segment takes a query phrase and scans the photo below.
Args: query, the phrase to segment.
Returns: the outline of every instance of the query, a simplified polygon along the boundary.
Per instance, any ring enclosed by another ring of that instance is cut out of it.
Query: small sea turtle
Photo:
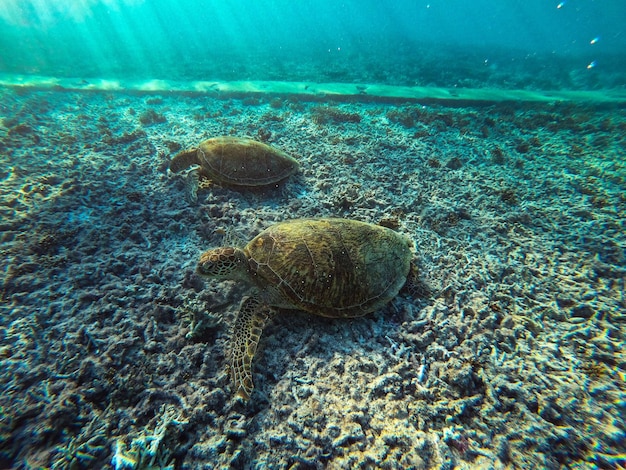
[[[416,278],[416,271],[412,266],[412,242],[406,237],[390,229],[378,225],[339,218],[295,219],[270,226],[250,241],[244,248],[222,247],[204,252],[200,257],[196,272],[207,277],[247,281],[255,287],[254,294],[243,299],[234,324],[230,347],[230,373],[238,396],[248,399],[253,388],[251,365],[263,327],[272,313],[279,308],[296,309],[331,318],[347,318],[363,316],[380,308],[394,298],[405,284]]]
[[[225,136],[208,139],[202,142],[196,147],[179,152],[170,162],[170,169],[175,173],[195,165],[200,165],[199,173],[210,180],[219,183],[236,186],[261,186],[276,183],[296,172],[300,166],[296,160],[282,151],[263,143],[246,138]]]

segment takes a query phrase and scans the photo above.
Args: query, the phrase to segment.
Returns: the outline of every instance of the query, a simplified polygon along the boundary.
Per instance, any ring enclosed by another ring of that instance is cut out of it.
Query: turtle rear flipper
[[[404,292],[414,299],[421,298],[429,298],[432,294],[432,290],[419,276],[419,272],[415,261],[413,261],[410,266],[410,270],[405,283],[401,291]]]
[[[246,297],[242,302],[234,324],[230,348],[230,373],[236,396],[248,400],[254,387],[252,377],[251,366],[263,328],[271,313],[271,309],[264,305],[257,299],[253,297]]]
[[[190,167],[194,165],[200,165],[200,163],[197,152],[197,148],[194,147],[180,152],[173,157],[170,163],[170,170],[173,172],[179,172]]]

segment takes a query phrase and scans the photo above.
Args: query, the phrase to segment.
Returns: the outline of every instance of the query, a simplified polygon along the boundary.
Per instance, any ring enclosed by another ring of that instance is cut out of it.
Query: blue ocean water
[[[626,3],[620,0],[607,1],[587,0],[478,1],[450,0],[377,2],[352,0],[343,1],[159,0],[89,0],[70,2],[46,0],[4,0],[0,6],[0,72],[68,77],[103,77],[184,80],[267,80],[370,83],[413,85],[557,89],[617,88],[626,84]]]
[[[624,0],[245,1],[241,0],[0,0],[0,469],[325,469],[626,468],[626,45]],[[399,293],[388,287],[387,277],[399,288],[407,252],[361,242],[359,229],[329,229],[330,239],[305,230],[292,243],[307,247],[297,259],[279,237],[253,238],[276,223],[296,218],[339,218],[362,221],[400,232],[412,244],[410,280]],[[325,318],[284,308],[262,329],[260,310],[239,307],[248,295],[298,308],[277,294],[285,287],[311,304],[314,315],[323,303],[342,305],[349,296],[391,299],[359,319]],[[264,280],[260,270],[241,273],[236,281],[202,278],[197,267],[202,252],[224,245],[244,246],[252,239],[251,249],[272,246],[272,254],[248,260],[251,270],[266,265],[273,274]],[[245,379],[232,373],[232,345],[245,338],[245,354],[255,356]],[[297,171],[280,171],[285,154],[298,160]],[[244,381],[250,400],[236,398],[236,386]],[[233,144],[228,151],[214,143],[220,135]],[[373,267],[387,267],[376,282]]]

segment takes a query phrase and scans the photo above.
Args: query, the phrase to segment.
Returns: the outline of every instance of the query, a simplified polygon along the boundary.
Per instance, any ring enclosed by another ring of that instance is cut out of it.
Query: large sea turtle
[[[296,172],[300,166],[296,160],[282,151],[263,143],[246,138],[223,136],[209,139],[202,142],[197,146],[180,152],[174,156],[170,163],[170,168],[174,173],[198,164],[200,176],[205,177],[214,182],[235,186],[262,186],[276,183]]]
[[[206,251],[200,257],[196,271],[206,277],[244,280],[255,287],[253,295],[243,299],[234,324],[229,352],[231,378],[238,396],[248,399],[253,389],[251,365],[265,322],[277,308],[298,309],[314,314],[334,318],[358,317],[379,309],[396,296],[405,283],[412,281],[417,274],[412,265],[412,243],[410,239],[388,228],[358,221],[335,218],[295,219],[273,225],[263,231],[242,248],[227,246]]]

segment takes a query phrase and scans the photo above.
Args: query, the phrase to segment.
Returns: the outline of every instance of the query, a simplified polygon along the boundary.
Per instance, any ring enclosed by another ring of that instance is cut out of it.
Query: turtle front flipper
[[[230,348],[230,374],[237,396],[245,400],[249,399],[254,386],[252,376],[252,363],[263,328],[271,313],[271,309],[264,305],[257,299],[253,297],[245,297],[242,302],[234,324]]]
[[[201,165],[198,155],[197,148],[194,147],[180,152],[173,157],[170,163],[170,170],[173,172],[178,172],[188,168],[194,165]]]
[[[186,198],[190,203],[195,204],[198,199],[197,193],[200,186],[200,180],[201,176],[199,170],[195,169],[188,172],[185,179],[185,190]]]

